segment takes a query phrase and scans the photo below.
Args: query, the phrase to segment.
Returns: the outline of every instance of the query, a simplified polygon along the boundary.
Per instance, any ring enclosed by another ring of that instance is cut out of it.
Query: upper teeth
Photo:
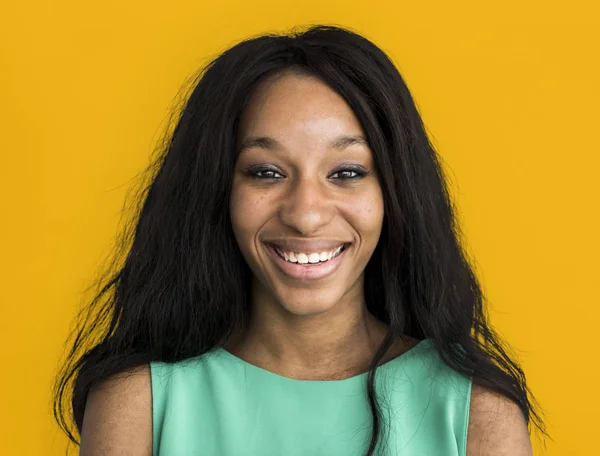
[[[310,263],[312,264],[327,261],[338,255],[341,251],[343,247],[343,244],[334,250],[328,252],[326,251],[319,253],[309,253],[295,252],[285,251],[278,247],[275,247],[275,249],[285,260],[293,263],[297,263],[304,264]]]

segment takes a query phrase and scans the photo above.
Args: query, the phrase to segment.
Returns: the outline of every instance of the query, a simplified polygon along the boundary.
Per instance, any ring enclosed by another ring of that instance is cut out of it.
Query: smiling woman
[[[214,60],[201,74],[164,151],[151,169],[152,180],[141,200],[141,211],[124,238],[125,259],[81,318],[67,365],[57,379],[55,410],[59,423],[75,443],[80,432],[82,455],[355,455],[359,454],[530,455],[528,422],[544,431],[521,369],[506,353],[503,343],[486,322],[482,291],[458,241],[458,230],[442,171],[406,85],[389,58],[371,42],[348,30],[320,25],[292,35],[267,35],[241,42]],[[72,429],[66,401],[71,399],[76,429]]]
[[[297,69],[278,73],[262,82],[255,90],[240,121],[238,137],[241,144],[232,185],[230,212],[233,231],[243,256],[252,271],[253,310],[262,321],[272,312],[269,308],[279,305],[294,316],[322,313],[322,318],[331,318],[332,314],[342,312],[357,313],[356,305],[363,304],[364,270],[378,243],[383,221],[383,199],[374,161],[359,121],[343,98],[318,78]],[[311,333],[310,340],[302,343],[303,347],[318,349],[314,344],[324,345],[344,359],[349,358],[330,342]],[[294,354],[282,354],[288,361],[293,363]],[[336,338],[344,335],[329,333]],[[340,345],[349,348],[344,340]]]

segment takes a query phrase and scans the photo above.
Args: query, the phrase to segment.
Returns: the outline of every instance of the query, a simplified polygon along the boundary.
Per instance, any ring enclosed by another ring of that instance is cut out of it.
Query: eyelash
[[[346,167],[336,170],[332,175],[343,173],[355,173],[355,175],[351,177],[342,178],[340,177],[336,178],[344,181],[353,180],[357,180],[367,175],[369,173],[362,168],[356,167]],[[276,180],[281,178],[279,177],[264,177],[257,174],[261,173],[265,173],[269,172],[281,175],[283,174],[271,168],[266,168],[251,168],[246,172],[251,178],[259,180]]]

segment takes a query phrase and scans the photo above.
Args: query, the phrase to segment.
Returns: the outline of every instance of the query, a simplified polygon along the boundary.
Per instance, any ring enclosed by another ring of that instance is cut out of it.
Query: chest
[[[368,402],[362,391],[316,391],[266,387],[253,389],[252,394],[244,388],[233,390],[213,385],[212,391],[204,390],[188,392],[183,399],[170,401],[170,405],[161,422],[155,424],[161,428],[155,435],[158,440],[158,454],[172,455],[261,456],[342,456],[363,455],[371,436],[372,417]],[[443,402],[429,402],[417,394],[392,395],[387,420],[388,432],[380,437],[387,447],[385,455],[463,455],[461,448],[461,426],[456,426],[456,416],[446,410]]]

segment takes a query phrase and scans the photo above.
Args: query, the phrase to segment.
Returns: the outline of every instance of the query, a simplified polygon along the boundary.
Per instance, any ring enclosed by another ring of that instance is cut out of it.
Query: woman
[[[459,243],[459,234],[441,167],[404,81],[386,55],[368,40],[342,28],[319,26],[294,35],[270,35],[244,41],[219,56],[201,74],[156,165],[136,224],[123,242],[127,255],[115,274],[107,280],[78,329],[68,364],[56,383],[55,413],[59,422],[75,443],[65,411],[66,391],[73,385],[72,407],[83,455],[349,455],[353,454],[458,455],[531,455],[527,424],[531,421],[542,428],[523,375],[485,319],[482,291]]]

